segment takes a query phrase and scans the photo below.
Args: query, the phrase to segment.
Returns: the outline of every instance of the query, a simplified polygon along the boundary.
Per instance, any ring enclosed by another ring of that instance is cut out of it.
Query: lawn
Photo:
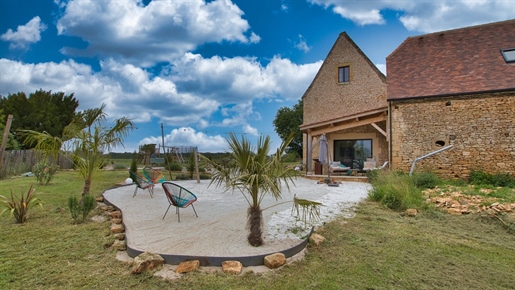
[[[90,221],[75,226],[66,207],[68,196],[73,194],[79,196],[82,190],[83,181],[76,172],[59,172],[48,186],[38,185],[33,177],[22,177],[0,180],[0,194],[9,195],[11,190],[18,194],[34,185],[39,199],[44,203],[43,208],[32,208],[30,217],[24,225],[15,224],[6,212],[0,218],[0,289],[181,289],[435,289],[513,289],[515,278],[515,235],[500,224],[497,220],[478,214],[455,216],[435,210],[424,211],[415,217],[406,217],[377,203],[368,201],[361,203],[356,210],[356,217],[352,219],[337,219],[317,231],[328,239],[319,247],[310,246],[304,260],[266,274],[248,274],[237,276],[222,274],[189,273],[172,282],[163,281],[148,274],[130,275],[130,266],[116,260],[116,251],[109,247],[114,240],[109,232],[110,221],[97,223]],[[97,196],[104,190],[128,177],[128,171],[106,171],[97,176],[93,182],[92,193]]]

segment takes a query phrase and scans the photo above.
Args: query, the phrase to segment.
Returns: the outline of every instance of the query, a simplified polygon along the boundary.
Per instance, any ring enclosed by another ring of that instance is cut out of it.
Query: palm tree
[[[294,183],[294,179],[297,175],[297,171],[293,169],[285,167],[281,162],[281,157],[285,152],[289,143],[293,139],[293,134],[285,141],[273,156],[267,156],[271,146],[270,137],[260,137],[258,141],[256,151],[243,135],[241,141],[231,132],[227,140],[232,154],[233,160],[227,165],[221,165],[202,156],[204,161],[210,164],[216,169],[210,184],[216,183],[219,186],[223,186],[227,189],[239,189],[247,201],[249,205],[247,213],[247,225],[249,232],[247,239],[250,244],[257,247],[263,244],[262,231],[262,212],[260,205],[263,198],[267,193],[270,194],[278,200],[281,196],[281,185],[283,181],[289,190],[289,182]]]
[[[106,121],[105,104],[98,108],[90,109],[78,113],[71,123],[64,128],[62,138],[54,137],[46,132],[38,132],[30,130],[21,131],[27,135],[25,142],[31,144],[35,144],[35,148],[44,152],[46,155],[57,156],[59,152],[64,152],[65,156],[71,159],[84,179],[85,183],[83,188],[82,197],[89,193],[93,176],[102,166],[105,160],[104,153],[109,151],[119,145],[123,145],[124,138],[136,127],[130,119],[124,117],[114,120],[114,126],[110,128],[104,127],[103,124]]]

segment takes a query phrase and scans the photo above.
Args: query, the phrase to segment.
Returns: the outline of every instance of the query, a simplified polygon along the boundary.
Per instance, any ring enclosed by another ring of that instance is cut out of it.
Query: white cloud
[[[41,23],[41,19],[38,15],[30,20],[27,24],[18,26],[16,31],[11,30],[13,29],[8,29],[7,32],[1,35],[0,38],[4,41],[10,42],[9,49],[15,49],[17,48],[22,49],[26,49],[30,44],[35,43],[41,40],[41,32],[45,31],[48,27],[43,23]]]
[[[400,12],[398,18],[401,23],[410,31],[417,31],[426,33],[504,20],[511,19],[515,16],[515,2],[512,0],[467,0],[411,1],[387,0],[365,1],[316,0],[307,0],[308,2],[322,6],[327,9],[332,8],[333,12],[340,15],[344,18],[348,19],[359,25],[380,24],[384,24],[385,20],[382,11],[391,10]],[[470,22],[472,18],[475,22]]]
[[[202,132],[196,132],[192,127],[180,127],[182,128],[174,129],[169,133],[164,136],[164,143],[168,146],[198,147],[199,152],[226,152],[228,149],[228,145],[225,139],[221,135],[210,136]],[[162,136],[151,136],[143,139],[139,142],[139,145],[150,144],[162,144]]]
[[[110,118],[128,117],[137,122],[143,123],[155,120],[174,126],[195,126],[200,129],[216,126],[221,127],[240,127],[261,119],[261,115],[252,107],[255,101],[261,99],[298,99],[303,93],[320,67],[321,62],[311,64],[297,65],[288,60],[275,57],[264,67],[254,59],[242,58],[228,58],[224,59],[217,57],[206,59],[198,55],[186,54],[180,63],[175,66],[173,73],[155,76],[143,69],[130,64],[120,63],[110,58],[100,63],[101,70],[95,73],[90,66],[69,61],[29,64],[6,59],[0,59],[0,67],[10,74],[0,74],[0,94],[5,95],[22,91],[28,93],[41,89],[71,93],[79,100],[79,110],[97,107],[104,102],[107,106],[106,111]],[[224,116],[220,121],[214,114]]]
[[[304,52],[309,52],[311,48],[311,47],[308,46],[306,41],[304,37],[303,36],[299,34],[299,42],[297,43],[295,43],[295,47],[300,50]]]
[[[375,65],[386,77],[386,64],[383,63],[381,64],[376,63]]]
[[[244,125],[242,129],[245,134],[248,134],[256,136],[258,135],[258,130],[255,128],[247,124],[248,125]]]
[[[71,0],[66,5],[62,2],[62,16],[57,22],[58,33],[73,36],[78,36],[90,44],[84,51],[74,48],[63,48],[61,52],[71,55],[85,55],[92,56],[96,55],[102,58],[108,57],[143,66],[151,66],[156,63],[164,61],[168,62],[178,57],[204,43],[228,41],[232,42],[251,43],[259,42],[261,38],[252,31],[247,38],[246,33],[250,27],[247,21],[242,18],[243,12],[229,0],[216,0],[208,2],[201,0],[179,1],[151,1],[147,6],[143,6],[139,0],[111,1],[103,0]]]
[[[334,12],[340,15],[344,18],[349,19],[359,25],[376,24],[384,24],[385,22],[383,18],[378,9],[372,9],[367,11],[353,10],[340,6],[335,6],[333,9]]]
[[[170,77],[180,90],[188,91],[217,101],[221,103],[240,103],[255,99],[282,97],[289,99],[298,99],[305,91],[313,79],[321,65],[322,61],[314,63],[301,65],[295,64],[289,60],[278,57],[274,57],[266,66],[262,66],[256,59],[239,57],[229,58],[223,58],[216,56],[204,59],[201,55],[188,53],[179,61],[174,64],[173,73]]]

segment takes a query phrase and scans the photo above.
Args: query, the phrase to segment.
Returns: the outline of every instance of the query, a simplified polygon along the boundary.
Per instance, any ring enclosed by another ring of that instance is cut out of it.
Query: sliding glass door
[[[339,161],[343,164],[349,167],[356,169],[363,169],[363,164],[368,158],[373,156],[372,147],[372,139],[362,139],[360,140],[334,140],[334,160]]]

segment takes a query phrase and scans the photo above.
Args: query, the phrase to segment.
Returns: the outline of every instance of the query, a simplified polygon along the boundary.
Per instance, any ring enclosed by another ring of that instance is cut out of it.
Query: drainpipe
[[[431,156],[438,153],[451,148],[454,145],[450,145],[446,147],[445,147],[430,153],[423,156],[419,157],[414,160],[410,171],[409,176],[411,176],[415,168],[416,162],[423,159]]]
[[[389,105],[389,143],[389,160],[390,168],[394,168],[392,167],[394,166],[392,161],[393,160],[392,155],[393,149],[392,135],[393,137],[392,130],[392,103],[390,100]]]

